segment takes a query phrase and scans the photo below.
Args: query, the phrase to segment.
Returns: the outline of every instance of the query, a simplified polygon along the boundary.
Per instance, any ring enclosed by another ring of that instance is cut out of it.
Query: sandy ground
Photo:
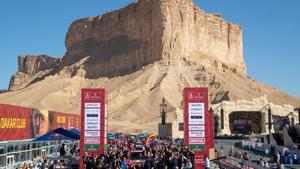
[[[122,77],[91,79],[86,79],[77,75],[71,78],[59,75],[51,76],[41,81],[31,85],[21,90],[5,93],[0,95],[0,103],[4,103],[23,106],[51,110],[78,114],[80,111],[80,92],[81,88],[105,88],[108,92],[109,101],[108,105],[109,131],[133,132],[148,131],[157,131],[157,125],[160,120],[159,106],[163,97],[166,99],[169,112],[168,117],[168,121],[175,119],[175,109],[182,109],[182,94],[183,88],[191,86],[195,87],[208,86],[210,90],[211,101],[220,99],[223,94],[229,91],[228,97],[232,100],[243,99],[250,99],[256,97],[267,95],[269,100],[277,104],[283,104],[300,105],[300,100],[296,99],[278,91],[275,89],[256,82],[245,76],[228,72],[222,72],[207,69],[203,70],[196,66],[162,66],[158,64],[151,64],[143,69],[131,74]]]

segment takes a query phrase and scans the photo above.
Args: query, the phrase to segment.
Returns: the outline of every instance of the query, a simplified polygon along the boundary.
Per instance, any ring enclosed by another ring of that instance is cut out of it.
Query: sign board
[[[107,142],[107,136],[106,138],[107,132],[107,95],[105,89],[82,89],[81,94],[81,125],[80,146],[81,153],[80,164],[80,168],[84,168],[83,157],[86,153],[90,156],[93,152],[95,155],[99,155],[104,152]]]
[[[214,147],[213,118],[213,113],[208,111],[208,88],[185,88],[183,93],[184,97],[184,123],[185,143],[195,154],[195,158],[194,163],[195,169],[200,169],[205,168],[205,159],[207,155],[209,158],[210,151],[208,151]]]
[[[22,107],[4,104],[0,104],[0,141],[9,141],[18,140],[33,139],[40,136],[45,134],[50,131],[59,128],[63,128],[68,130],[74,128],[79,129],[80,122],[80,117],[79,115],[63,113],[59,112]]]

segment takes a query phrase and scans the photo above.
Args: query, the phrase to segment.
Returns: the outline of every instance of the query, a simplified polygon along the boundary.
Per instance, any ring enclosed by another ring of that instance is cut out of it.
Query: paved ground
[[[254,153],[254,152],[246,150],[236,147],[234,147],[234,142],[235,144],[236,140],[215,140],[215,147],[219,153],[220,151],[221,153],[221,147],[223,147],[223,153],[224,155],[228,155],[230,150],[231,150],[233,146],[233,151],[235,151],[239,152],[243,154],[243,153],[247,152],[247,153],[251,159],[251,164],[256,165],[256,161],[260,158],[263,158],[261,157],[263,156]],[[270,161],[271,162],[269,157],[263,157],[264,159],[268,160],[270,165],[271,165]],[[211,168],[215,168],[214,166]]]
[[[234,149],[234,151],[237,151],[242,153],[247,152],[248,155],[252,157],[250,158],[255,161],[256,160],[262,157],[261,155],[255,154],[254,152],[246,150],[236,147],[233,146],[235,145],[233,144],[237,141],[235,140],[215,140],[215,146],[218,151],[221,151],[221,146],[223,146],[223,152],[225,155],[229,154],[230,149],[233,147],[235,148]],[[268,160],[270,160],[269,157],[263,157],[264,158]]]
[[[232,146],[233,146],[235,151],[238,151],[242,153],[247,152],[251,158],[253,162],[253,164],[256,164],[257,159],[261,158],[262,156],[254,153],[254,152],[246,150],[236,147],[234,147],[234,142],[235,144],[236,140],[222,140],[216,139],[215,142],[215,146],[218,151],[221,151],[221,146],[223,146],[223,152],[225,155],[229,154],[229,152]],[[290,169],[300,169],[300,165],[285,165],[285,168]],[[270,158],[268,157],[263,157],[265,159],[269,161],[269,165],[272,166],[272,163]],[[213,164],[211,168],[219,168],[215,166]]]

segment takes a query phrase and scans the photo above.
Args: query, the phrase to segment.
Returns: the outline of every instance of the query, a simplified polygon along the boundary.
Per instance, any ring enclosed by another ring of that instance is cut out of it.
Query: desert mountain
[[[175,112],[182,107],[182,91],[184,87],[192,86],[194,87],[205,86],[209,87],[210,103],[217,103],[224,100],[236,100],[243,99],[248,100],[266,95],[269,101],[278,104],[300,105],[300,100],[287,95],[273,88],[257,82],[248,77],[246,71],[246,65],[243,58],[242,26],[223,20],[219,14],[208,14],[199,8],[190,0],[140,0],[122,9],[94,17],[90,17],[78,20],[72,23],[68,31],[65,42],[67,51],[63,58],[58,59],[45,55],[27,55],[19,56],[19,68],[17,73],[11,77],[9,91],[0,95],[0,102],[24,106],[74,113],[80,113],[80,88],[106,88],[109,94],[109,127],[111,131],[134,131],[138,129],[157,130],[157,124],[159,120],[159,105],[163,97],[167,100],[169,114],[169,121],[175,118]]]

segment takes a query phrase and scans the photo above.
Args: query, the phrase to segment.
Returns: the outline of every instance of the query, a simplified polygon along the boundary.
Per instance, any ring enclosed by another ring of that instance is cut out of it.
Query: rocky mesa
[[[295,106],[300,105],[300,100],[285,94],[273,88],[257,82],[247,76],[246,71],[246,65],[243,58],[243,48],[242,29],[240,25],[231,23],[222,19],[220,14],[208,14],[199,8],[190,0],[139,0],[121,9],[97,16],[84,18],[73,22],[68,31],[65,42],[67,51],[61,59],[56,59],[45,55],[27,56],[19,56],[19,72],[11,78],[10,91],[0,95],[0,102],[65,112],[80,113],[80,88],[97,87],[106,88],[109,94],[109,126],[111,131],[123,131],[126,124],[126,131],[145,130],[151,130],[156,131],[160,115],[159,110],[160,101],[164,97],[168,105],[169,115],[169,121],[174,120],[182,108],[182,91],[184,87],[197,87],[204,86],[209,87],[210,102],[214,104],[223,101],[248,100],[259,97],[266,96],[269,101],[276,104],[287,104]]]
[[[158,61],[162,61],[168,65],[191,65],[199,63],[203,64],[207,61],[206,65],[217,63],[223,63],[230,67],[236,68],[240,72],[246,74],[246,67],[243,59],[242,30],[240,26],[223,20],[219,15],[213,14],[207,14],[199,8],[193,4],[191,0],[140,0],[138,3],[134,3],[125,8],[103,15],[95,17],[90,17],[76,21],[71,26],[67,34],[66,41],[67,52],[64,58],[64,65],[72,64],[87,56],[91,56],[88,60],[89,68],[87,68],[88,73],[91,77],[120,75],[133,72],[148,64]],[[96,68],[99,73],[94,73]]]

